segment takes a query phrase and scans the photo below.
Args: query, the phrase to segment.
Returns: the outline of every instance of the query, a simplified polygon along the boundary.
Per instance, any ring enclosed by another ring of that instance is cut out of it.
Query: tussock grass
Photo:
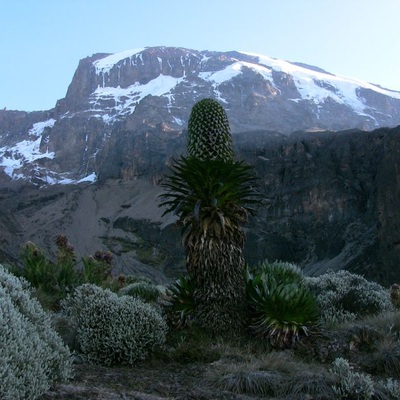
[[[385,339],[384,341],[378,344],[376,349],[367,360],[365,367],[370,373],[377,374],[383,374],[389,377],[400,378],[400,345],[399,341],[391,339]]]

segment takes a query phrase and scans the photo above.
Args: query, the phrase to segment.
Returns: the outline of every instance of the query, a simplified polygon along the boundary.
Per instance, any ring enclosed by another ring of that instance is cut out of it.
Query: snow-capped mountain
[[[226,109],[233,133],[261,130],[279,132],[285,134],[301,130],[342,130],[354,128],[369,130],[384,126],[391,127],[400,125],[400,93],[351,78],[340,77],[315,67],[246,52],[212,52],[170,47],[152,47],[131,50],[113,54],[97,54],[80,61],[65,98],[58,101],[54,109],[46,112],[30,113],[0,110],[0,175],[3,171],[3,180],[16,179],[27,179],[37,183],[69,183],[94,180],[101,176],[117,176],[129,179],[139,175],[144,166],[148,167],[149,158],[154,157],[164,165],[177,150],[174,141],[186,128],[191,108],[200,98],[209,97],[217,99]],[[147,150],[153,154],[144,154]]]
[[[154,47],[113,54],[98,54],[81,60],[66,94],[51,110],[31,112],[0,110],[0,262],[15,263],[19,258],[20,246],[30,240],[51,252],[54,239],[60,232],[67,234],[81,256],[103,248],[112,251],[120,272],[146,274],[164,281],[165,276],[175,277],[179,266],[184,266],[179,230],[158,206],[159,183],[172,159],[185,152],[185,131],[192,106],[201,98],[212,97],[221,102],[228,113],[237,156],[254,166],[265,201],[247,227],[246,258],[254,265],[266,258],[296,262],[309,274],[344,268],[389,285],[400,280],[400,221],[400,93],[354,79],[340,77],[314,67],[244,52],[214,52],[162,47]],[[56,185],[96,180],[98,185]]]

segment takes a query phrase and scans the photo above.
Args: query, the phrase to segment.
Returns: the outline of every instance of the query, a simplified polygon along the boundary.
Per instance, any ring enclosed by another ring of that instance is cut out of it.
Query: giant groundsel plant
[[[244,243],[244,232],[242,227],[254,210],[253,206],[258,202],[255,190],[256,182],[252,167],[233,159],[233,147],[228,120],[224,109],[216,100],[204,99],[194,105],[189,120],[187,157],[182,157],[176,161],[163,184],[165,191],[161,196],[163,200],[161,206],[165,207],[164,214],[172,212],[177,214],[183,227],[187,269],[194,282],[195,321],[204,328],[214,333],[223,333],[235,331],[245,326],[246,312],[246,298],[245,265],[242,252]]]

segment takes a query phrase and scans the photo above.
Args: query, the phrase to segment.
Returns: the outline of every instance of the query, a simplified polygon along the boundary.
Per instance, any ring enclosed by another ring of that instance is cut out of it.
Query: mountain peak
[[[319,68],[296,62],[295,63],[249,52],[239,51],[220,52],[202,51],[173,47],[158,46],[129,50],[97,58],[88,65],[83,63],[81,74],[78,68],[64,102],[66,105],[61,112],[71,111],[88,113],[110,124],[123,120],[134,113],[137,105],[147,96],[156,96],[162,99],[166,108],[181,107],[177,98],[184,95],[191,105],[201,97],[212,97],[220,101],[229,108],[238,100],[230,98],[239,87],[246,87],[246,99],[241,95],[241,104],[246,100],[250,108],[258,107],[265,108],[276,107],[276,101],[292,102],[307,108],[314,115],[314,119],[321,129],[341,129],[357,127],[369,130],[381,126],[380,119],[385,119],[384,125],[395,126],[399,121],[399,115],[396,115],[396,122],[389,122],[394,117],[385,110],[377,112],[377,108],[372,99],[381,96],[396,102],[400,99],[400,93],[354,79],[337,76]],[[353,125],[346,119],[342,126],[334,126],[326,121],[323,109],[335,105],[344,109],[345,114],[357,114]],[[264,122],[266,128],[279,130],[286,132],[306,128],[303,126],[284,127],[284,123],[274,123],[270,118]],[[233,121],[233,131],[247,129],[250,124]],[[298,108],[292,104],[288,104],[286,108]],[[265,114],[265,110],[259,110]]]
[[[352,78],[342,77],[303,63],[286,61],[246,51],[201,51],[177,47],[158,46],[138,48],[111,54],[99,53],[80,61],[65,98],[58,101],[53,111],[23,117],[26,125],[16,122],[2,126],[0,120],[0,168],[12,179],[23,178],[27,176],[40,182],[78,182],[86,177],[94,177],[99,167],[99,158],[123,130],[133,137],[149,131],[165,132],[172,137],[186,129],[191,108],[199,100],[206,97],[218,100],[226,110],[233,133],[263,130],[288,134],[300,130],[309,131],[358,129],[369,130],[384,126],[391,127],[400,125],[400,93]],[[21,149],[26,141],[31,141],[34,157],[27,156]],[[36,136],[29,133],[37,124],[43,124],[42,134]],[[122,144],[121,152],[129,151]]]

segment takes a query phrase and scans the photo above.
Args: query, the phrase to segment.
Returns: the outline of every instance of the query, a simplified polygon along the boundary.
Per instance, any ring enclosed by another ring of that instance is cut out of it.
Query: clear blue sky
[[[139,47],[163,45],[168,46],[178,46],[200,50],[245,50],[291,61],[297,61],[318,66],[333,73],[360,79],[400,91],[400,0],[156,0],[2,0],[0,12],[0,108],[24,110],[28,111],[51,109],[57,100],[64,97],[80,59],[98,52],[112,53]]]

